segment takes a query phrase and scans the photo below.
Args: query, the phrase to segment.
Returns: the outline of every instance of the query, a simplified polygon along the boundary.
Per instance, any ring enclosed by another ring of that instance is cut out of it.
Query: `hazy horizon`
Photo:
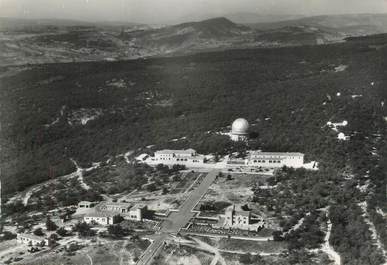
[[[107,1],[101,0],[0,0],[0,17],[9,17],[31,19],[68,19],[92,22],[111,21],[117,21],[150,24],[167,24],[198,20],[238,13],[253,13],[259,15],[288,16],[306,16],[352,14],[360,14],[364,13],[373,14],[387,13],[387,0],[373,0],[369,1],[359,0],[343,0],[339,2],[334,0],[278,0],[274,3],[269,3],[263,0],[153,0],[111,0]]]

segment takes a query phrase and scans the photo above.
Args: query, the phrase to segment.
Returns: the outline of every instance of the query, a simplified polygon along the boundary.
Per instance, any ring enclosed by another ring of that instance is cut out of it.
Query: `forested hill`
[[[3,68],[1,74],[1,116],[2,176],[10,190],[21,189],[28,185],[47,179],[49,170],[58,176],[74,169],[67,158],[72,157],[85,163],[101,161],[110,156],[152,144],[162,144],[174,138],[187,137],[186,146],[193,146],[201,151],[212,152],[211,147],[216,148],[218,139],[204,132],[217,130],[230,124],[234,118],[243,117],[256,124],[255,129],[259,134],[256,144],[264,149],[275,151],[298,151],[307,153],[307,158],[344,166],[347,162],[344,153],[347,147],[355,143],[355,151],[370,152],[360,139],[384,131],[386,111],[383,103],[386,98],[386,47],[382,44],[369,46],[367,40],[324,46],[310,46],[289,48],[240,50],[201,54],[185,57],[115,62],[75,63]],[[336,133],[324,125],[329,121],[339,121],[348,120],[349,125],[343,129],[344,133],[353,136],[349,142],[337,142]]]

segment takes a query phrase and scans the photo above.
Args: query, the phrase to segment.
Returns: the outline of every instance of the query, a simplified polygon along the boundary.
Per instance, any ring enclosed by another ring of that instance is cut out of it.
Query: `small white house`
[[[17,242],[21,244],[24,244],[30,246],[35,246],[40,247],[47,246],[48,244],[48,239],[47,239],[43,237],[37,236],[33,234],[18,233],[17,236]]]
[[[78,203],[78,208],[85,209],[92,208],[98,203],[94,202],[86,201],[82,201]]]
[[[84,222],[89,223],[87,224],[94,223],[105,226],[115,224],[116,222],[115,214],[106,213],[102,212],[93,212],[95,213],[91,213],[84,216]]]

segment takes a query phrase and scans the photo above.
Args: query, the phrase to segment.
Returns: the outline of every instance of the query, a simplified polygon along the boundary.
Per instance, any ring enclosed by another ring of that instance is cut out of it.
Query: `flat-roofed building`
[[[251,211],[249,210],[244,210],[241,205],[232,205],[227,208],[226,207],[225,216],[225,220],[224,224],[227,226],[243,225],[247,225],[250,224]]]
[[[264,223],[263,221],[254,222],[253,223],[251,210],[249,209],[247,205],[242,205],[236,204],[238,205],[232,205],[228,207],[225,211],[223,224],[223,228],[233,228],[237,229],[246,230],[257,231],[258,229],[263,227]]]
[[[88,208],[92,208],[98,203],[94,202],[86,201],[82,201],[78,203],[78,208],[82,208],[86,209]]]
[[[99,211],[112,212],[123,214],[124,213],[128,213],[130,209],[133,206],[129,203],[113,202],[102,202],[98,207],[98,209]]]
[[[17,242],[21,244],[24,244],[30,246],[36,246],[40,247],[47,246],[48,244],[48,239],[47,239],[43,237],[37,236],[33,234],[18,233],[17,236]]]
[[[153,157],[149,157],[145,162],[154,165],[160,164],[164,164],[169,166],[178,165],[183,165],[187,167],[199,167],[203,166],[205,160],[205,156],[196,154],[198,153],[193,149],[189,149],[185,150],[164,150],[156,151]]]
[[[93,223],[101,225],[111,225],[116,223],[116,215],[111,213],[101,212],[100,212],[94,211],[96,212],[89,213],[84,216],[84,222],[89,223],[87,224]]]
[[[147,206],[145,205],[140,204],[133,206],[129,211],[129,212],[125,217],[126,219],[138,221],[143,221],[141,220],[145,217],[144,216],[148,210]]]
[[[284,166],[296,168],[301,168],[304,164],[304,154],[300,153],[292,152],[268,152],[254,151],[250,151],[245,161],[245,165],[250,166],[260,167],[279,168]]]

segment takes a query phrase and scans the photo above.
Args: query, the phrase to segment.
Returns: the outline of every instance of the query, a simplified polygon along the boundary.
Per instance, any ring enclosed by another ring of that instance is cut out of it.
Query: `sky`
[[[324,14],[374,13],[387,13],[387,0],[0,0],[0,17],[39,18],[51,18],[72,19],[90,21],[123,21],[152,24],[161,23],[165,24],[225,15],[226,14],[250,12],[251,13],[277,15],[303,15],[308,16]]]

